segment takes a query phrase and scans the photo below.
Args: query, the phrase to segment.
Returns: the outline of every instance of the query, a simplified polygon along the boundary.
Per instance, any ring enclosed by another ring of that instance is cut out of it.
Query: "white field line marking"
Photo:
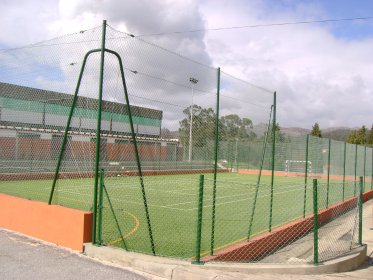
[[[150,187],[146,185],[151,183],[144,182],[145,184],[145,190],[148,191],[160,192],[171,193],[181,193],[183,192],[178,192],[165,190],[159,189],[163,187],[160,183],[159,187]],[[106,183],[107,187],[110,188],[123,188],[125,185],[125,182],[124,185],[116,184],[111,185],[110,183]],[[194,190],[194,188],[190,187],[191,188],[187,189],[186,188],[182,186],[183,190],[190,191]],[[127,185],[126,187],[130,188],[134,188],[136,189],[139,187],[135,187],[130,185],[129,186]],[[191,195],[188,193],[182,193],[184,194]],[[196,193],[197,192],[197,188],[196,187],[195,191],[196,189]]]
[[[118,202],[122,204],[132,204],[143,205],[143,203],[142,202],[128,201],[127,200],[123,201],[123,198],[112,198],[109,200]],[[65,193],[81,195],[91,196],[92,197],[94,195],[88,194],[84,194],[77,192],[65,191],[61,191],[59,192]],[[147,205],[151,207],[162,207],[162,206],[150,204],[148,203]]]
[[[63,186],[56,186],[56,190],[60,188],[63,188],[65,190],[76,190],[77,188],[82,189],[88,189],[92,188],[92,185],[88,185],[84,186],[80,185],[81,186],[71,186],[67,187]],[[51,186],[42,188],[44,190],[50,190],[51,188]]]
[[[199,208],[181,208],[171,207],[176,205],[167,205],[165,206],[157,206],[159,207],[171,209],[176,210],[185,211],[189,211],[196,210]],[[250,198],[246,198],[237,200],[228,201],[214,204],[217,206],[229,204],[253,199],[253,197],[248,197]],[[258,196],[258,199],[270,196],[270,194],[266,194],[268,195],[262,195]],[[276,194],[282,194],[290,192],[292,192],[295,190],[291,190],[283,192],[279,193]],[[203,208],[211,207],[211,205],[204,205]],[[217,197],[216,200],[223,198],[226,198],[224,197]],[[237,196],[239,195],[236,195],[232,196],[225,196],[228,197],[232,197]],[[300,190],[298,189],[294,189],[298,191]],[[191,203],[193,202],[188,202]],[[193,203],[195,203],[194,201]]]
[[[68,190],[55,190],[59,193],[64,193],[73,194],[85,196],[91,196],[92,198],[93,194],[83,193],[81,193],[76,191]]]
[[[189,208],[185,209],[181,208],[177,208],[165,206],[158,206],[160,207],[174,210],[185,211],[193,211],[199,209],[195,207],[193,208]],[[228,204],[235,203],[248,200],[252,198],[246,198],[244,199],[236,200],[227,202],[219,203],[214,204],[217,206]],[[206,205],[202,207],[204,208],[211,207],[211,205]]]
[[[280,187],[280,190],[278,186],[274,186],[274,194],[279,194],[294,191],[299,191],[301,187],[302,192],[304,190],[304,186],[302,185],[300,186],[295,186],[297,187],[292,186]],[[146,187],[146,191],[161,193],[172,193],[184,195],[196,195],[196,193],[192,194],[178,191],[170,190],[164,190],[154,187]],[[113,184],[113,185],[110,184],[106,186],[109,189],[115,188],[130,189],[139,189],[139,187],[138,186]],[[93,186],[89,185],[78,185],[77,187],[71,186],[69,187],[59,186],[65,190],[75,190],[76,188],[85,189],[89,189]],[[264,190],[259,189],[259,192],[270,191],[270,189]],[[249,190],[252,191],[248,193],[254,193],[255,190]],[[50,187],[46,187],[42,189],[50,189]],[[283,191],[288,189],[292,189],[291,190],[285,191]],[[192,189],[195,190],[197,189]]]
[[[176,208],[171,206],[173,206],[185,204],[189,204],[191,203],[196,204],[195,200],[191,202],[188,202],[175,204],[160,206],[159,207],[167,208],[172,209],[186,211],[194,210],[198,208]],[[215,205],[222,205],[226,204],[233,203],[250,199],[252,199],[252,197],[251,197],[240,200],[238,200],[228,201],[220,203],[216,203]],[[216,200],[219,200],[225,198],[231,198],[239,196],[241,196],[244,194],[236,194],[238,195],[226,196],[216,197]],[[205,205],[202,207],[211,207],[211,205]],[[213,199],[205,199],[208,200],[208,201]]]
[[[146,192],[166,193],[171,193],[175,194],[184,195],[194,196],[196,194],[186,193],[187,192],[174,191],[162,190],[154,188],[147,187],[146,190]],[[139,190],[140,190],[139,187],[134,186],[118,185],[114,185],[106,184],[106,186],[109,190],[113,188],[121,188],[124,190],[132,189]],[[91,185],[81,186],[81,185],[76,187],[72,186],[68,187],[60,186],[56,188],[61,188],[60,192],[74,190],[76,190],[76,188],[83,189],[88,188],[86,189],[90,189],[92,187]],[[50,187],[45,187],[44,190],[50,189]]]
[[[148,206],[166,208],[178,210],[187,211],[197,209],[195,208],[186,208],[188,209],[173,207],[173,206],[190,204],[194,204],[197,202],[195,201],[187,201],[189,202],[184,202],[166,205],[150,205]],[[60,193],[66,193],[75,194],[79,195],[92,196],[91,194],[76,192],[64,189],[65,190],[59,190]],[[216,200],[218,200],[226,198],[231,198],[244,195],[246,194],[234,194],[236,195],[232,195],[216,197]],[[117,201],[121,201],[121,202],[126,203],[139,204],[143,204],[132,201],[123,201],[119,198],[112,198],[112,200]],[[294,189],[286,191],[273,193],[277,195],[278,195],[296,191],[299,191],[299,189]],[[243,201],[244,200],[232,200],[234,201],[229,201],[221,203],[217,203],[214,205],[222,205],[236,202]],[[265,194],[267,195],[259,195],[257,199],[262,198],[270,196],[270,194]],[[131,194],[123,194],[120,196],[130,197],[133,195]],[[172,193],[181,194],[181,193],[169,191],[163,191]],[[211,199],[205,199],[206,201],[210,201],[213,199],[209,198]],[[138,189],[135,187],[127,186],[130,188],[134,188]],[[252,197],[248,198],[243,199],[245,200],[253,198]],[[211,205],[206,205],[203,207],[208,207]],[[189,194],[187,195],[191,195],[193,194]]]
[[[195,203],[195,201],[192,202],[189,202],[172,205],[162,205],[148,204],[148,206],[157,208],[162,208],[175,210],[182,211],[194,211],[199,209],[195,207],[191,208],[184,208],[170,207],[173,206],[182,204]],[[121,203],[128,204],[143,205],[143,203],[142,202],[128,201],[123,201],[123,199],[119,198],[111,198],[111,201],[115,201]],[[240,202],[250,200],[252,200],[252,197],[248,198],[246,198],[242,199],[229,201],[215,204],[217,206],[223,205]],[[261,195],[263,196],[258,196],[258,200],[260,198],[268,197],[270,195]],[[279,193],[277,194],[281,194],[291,192],[295,190],[292,190],[288,191]],[[211,205],[204,205],[203,208],[207,208],[212,206]],[[71,193],[83,195],[80,193],[76,192],[72,192]],[[236,195],[232,196],[225,196],[228,197],[232,197],[237,196],[239,195]],[[226,198],[224,197],[218,197],[216,198],[217,200],[220,198]],[[296,190],[300,191],[298,190],[300,189],[295,189]],[[83,194],[86,195],[90,195],[88,194]]]
[[[173,204],[165,205],[165,207],[171,207],[173,206],[187,204],[192,203],[196,203],[196,201],[191,201],[189,202],[185,202]],[[242,196],[245,194],[236,194],[234,195],[224,196],[216,197],[216,200],[226,198],[236,197],[238,196]],[[209,201],[214,199],[211,198],[206,198],[208,199],[204,199],[204,201]]]
[[[190,211],[198,209],[194,207],[192,208],[183,208],[173,207],[173,206],[190,204],[194,203],[195,205],[196,201],[188,201],[190,202],[185,202],[167,205],[158,205],[148,204],[149,206],[184,211]],[[148,186],[147,191],[161,193],[170,193],[182,195],[191,195],[195,196],[195,194],[173,191],[164,191],[154,187],[150,189]],[[282,187],[281,190],[292,188],[294,188],[290,190],[284,191],[278,191],[274,191],[273,195],[278,195],[301,190],[299,188],[295,188],[292,186],[288,186],[286,187]],[[60,193],[68,193],[75,194],[79,195],[92,196],[91,194],[77,192],[71,191],[75,188],[67,189],[63,188],[63,190],[59,190]],[[252,199],[252,197],[243,199],[223,202],[214,204],[217,206],[234,203],[247,200]],[[140,202],[128,201],[123,201],[123,198],[112,198],[113,201],[118,201],[122,203],[144,205]],[[109,188],[119,187],[128,189],[138,189],[138,187],[130,186],[125,186],[116,184],[114,185],[110,185]],[[243,194],[238,194],[234,195],[217,197],[216,200],[226,198],[230,198],[245,195]],[[259,195],[258,198],[262,198],[270,196],[270,194],[265,195]],[[127,197],[131,197],[131,194],[122,194],[122,196]],[[89,188],[92,186],[88,185],[83,187]],[[204,208],[212,206],[210,205],[205,205]],[[205,199],[209,201],[213,199]],[[49,189],[48,187],[44,189]],[[83,186],[79,186],[80,188]]]
[[[148,206],[152,207],[156,207],[170,209],[184,211],[190,211],[198,209],[196,208],[182,208],[170,207],[172,206],[184,204],[196,203],[195,201],[181,203],[169,205],[160,205],[148,204]],[[120,198],[111,198],[111,201],[114,201],[126,204],[133,204],[142,205],[144,204],[140,202],[130,201],[124,201]],[[216,203],[217,206],[226,204],[233,203],[250,199],[251,198],[245,198],[247,199],[240,200],[236,200],[220,203]],[[80,195],[93,196],[90,194],[82,194],[78,192],[66,191],[61,191],[60,192]],[[233,196],[218,197],[215,199],[230,197],[234,197],[239,195],[235,195]],[[207,207],[212,207],[209,205],[205,205],[204,208]]]
[[[70,188],[72,189],[62,188],[61,190],[59,189],[56,190],[60,193],[73,194],[74,194],[82,196],[87,196],[92,197],[92,194],[90,194],[82,192],[74,191],[76,189]],[[142,204],[144,203],[139,203],[132,201],[123,201],[123,198],[128,197],[134,197],[134,194],[120,194],[121,198],[111,198],[111,200],[115,201],[119,201],[123,203]],[[148,206],[159,207],[163,207],[163,204],[162,206],[154,205],[150,205]],[[168,193],[172,193],[181,194],[177,192],[166,191]],[[127,188],[138,189],[137,187],[133,187],[127,186]],[[182,195],[193,195],[191,194],[186,194],[182,193]],[[149,200],[149,197],[148,198]]]

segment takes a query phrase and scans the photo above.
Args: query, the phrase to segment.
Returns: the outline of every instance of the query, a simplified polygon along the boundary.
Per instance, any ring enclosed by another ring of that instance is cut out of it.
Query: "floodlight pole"
[[[191,81],[192,87],[191,85],[192,95],[192,100],[190,110],[190,121],[189,138],[189,154],[188,161],[191,162],[192,158],[192,133],[193,121],[193,117],[194,97],[194,86],[198,83],[198,79],[191,77],[189,79],[190,83]]]
[[[238,138],[234,139],[236,140],[235,147],[235,156],[234,165],[236,169],[236,172],[238,172],[238,164],[237,160],[238,154]]]

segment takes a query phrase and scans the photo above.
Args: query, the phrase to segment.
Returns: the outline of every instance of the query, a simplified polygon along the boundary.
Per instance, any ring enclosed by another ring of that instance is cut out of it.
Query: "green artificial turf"
[[[144,185],[149,216],[149,224],[146,216],[143,195],[138,176],[116,176],[103,178],[107,193],[103,192],[102,225],[102,239],[104,244],[121,247],[131,251],[142,252],[152,254],[149,230],[150,225],[156,255],[190,259],[195,256],[199,181],[199,174],[144,176]],[[269,230],[271,199],[271,176],[262,176],[255,203],[256,186],[258,175],[245,175],[234,173],[219,173],[217,177],[215,209],[214,251],[219,250],[246,240],[248,236],[250,222],[252,219],[251,237]],[[295,219],[303,217],[304,209],[306,215],[312,214],[312,181],[310,177],[305,191],[304,177],[275,177],[272,200],[272,229]],[[91,210],[93,195],[94,178],[58,179],[53,203],[84,210]],[[22,180],[18,181],[1,181],[0,192],[33,200],[48,201],[52,180]],[[213,174],[205,174],[203,208],[201,250],[202,256],[210,254],[212,232],[213,185]],[[342,181],[331,181],[329,188],[329,206],[343,200]],[[326,181],[319,180],[319,208],[326,207],[327,186]],[[354,195],[354,182],[345,182],[345,199]]]

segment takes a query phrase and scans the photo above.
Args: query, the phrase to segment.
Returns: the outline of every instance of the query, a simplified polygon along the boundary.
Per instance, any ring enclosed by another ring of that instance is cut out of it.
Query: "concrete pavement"
[[[140,272],[136,273],[127,269],[107,265],[87,257],[74,251],[69,250],[37,240],[9,231],[0,228],[0,279],[6,280],[11,279],[25,279],[29,280],[36,279],[54,279],[59,280],[74,279],[78,280],[87,279],[129,279],[133,280],[160,279]]]

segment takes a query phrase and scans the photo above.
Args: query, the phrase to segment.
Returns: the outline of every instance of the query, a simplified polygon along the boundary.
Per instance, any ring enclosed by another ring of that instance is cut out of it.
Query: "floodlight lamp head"
[[[195,77],[190,77],[189,80],[191,83],[196,84],[198,83],[198,79],[194,78]]]

